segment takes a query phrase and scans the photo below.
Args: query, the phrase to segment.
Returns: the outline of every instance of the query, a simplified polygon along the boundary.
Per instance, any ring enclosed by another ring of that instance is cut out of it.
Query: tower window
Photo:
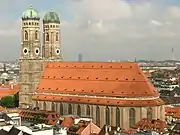
[[[30,21],[29,24],[30,25],[31,25]]]
[[[25,31],[25,40],[28,40],[28,33],[29,32]]]
[[[35,40],[39,39],[38,38],[38,31],[36,31],[35,34]]]
[[[57,42],[59,38],[57,37],[59,36],[57,32],[56,35],[56,40]]]
[[[46,41],[49,41],[49,33],[46,33]]]

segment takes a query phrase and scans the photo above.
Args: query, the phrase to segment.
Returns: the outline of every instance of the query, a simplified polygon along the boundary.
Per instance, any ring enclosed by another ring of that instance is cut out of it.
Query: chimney
[[[12,83],[10,85],[12,90],[14,88],[14,84]]]
[[[111,130],[111,126],[109,126],[109,133]]]
[[[118,127],[117,129],[118,133],[120,131],[120,127]]]
[[[109,132],[108,131],[108,126],[105,126],[105,133]]]

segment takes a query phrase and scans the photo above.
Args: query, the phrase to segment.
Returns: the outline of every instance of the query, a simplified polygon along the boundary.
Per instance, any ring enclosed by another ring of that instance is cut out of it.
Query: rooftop
[[[47,64],[39,84],[36,92],[33,98],[36,100],[46,100],[57,101],[89,103],[95,104],[96,103],[100,104],[119,105],[125,105],[142,106],[140,105],[146,106],[161,105],[165,103],[159,98],[159,94],[144,74],[136,63],[132,62],[51,62]],[[143,100],[140,102],[137,100]]]

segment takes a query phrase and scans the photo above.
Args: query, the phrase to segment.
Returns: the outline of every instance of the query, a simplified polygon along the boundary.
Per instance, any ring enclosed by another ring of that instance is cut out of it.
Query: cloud
[[[154,25],[161,26],[162,24],[162,23],[155,20],[151,20],[151,22],[150,23]]]
[[[131,59],[136,56],[138,60],[139,59],[170,59],[171,57],[169,52],[169,48],[173,46],[180,49],[178,46],[180,31],[180,26],[173,26],[178,22],[172,18],[179,18],[175,11],[179,11],[179,7],[165,6],[163,7],[154,1],[144,1],[136,3],[133,3],[121,0],[92,0],[90,1],[86,0],[82,1],[79,1],[74,4],[74,8],[73,12],[75,17],[73,23],[69,22],[71,27],[62,28],[63,36],[63,46],[66,58],[70,58],[72,54],[77,56],[77,53],[82,52],[86,60],[102,60],[117,59],[115,60],[124,59]],[[70,32],[67,32],[70,30],[67,28],[71,28]],[[72,40],[65,40],[69,38]],[[160,27],[154,27],[156,26],[162,26]],[[180,57],[178,54],[177,57]]]
[[[180,18],[180,7],[174,6],[172,6],[168,8],[168,12],[171,17],[176,18]]]
[[[170,59],[171,55],[170,50],[173,45],[176,54],[174,58],[180,58],[180,53],[177,51],[180,50],[179,44],[180,40],[180,28],[179,24],[180,18],[180,7],[166,4],[165,5],[163,0],[158,1],[154,0],[143,0],[135,2],[131,0],[67,0],[66,2],[55,0],[52,6],[52,2],[42,3],[38,2],[39,5],[34,6],[38,9],[43,18],[45,12],[52,7],[56,7],[56,10],[61,16],[62,51],[65,60],[78,60],[78,53],[82,53],[85,60],[101,60],[106,61],[112,59],[118,60],[131,59],[135,57],[138,59]],[[18,58],[20,50],[20,14],[31,4],[33,5],[37,2],[34,0],[26,0],[18,4],[16,8],[9,4],[11,0],[2,0],[0,3],[0,14],[3,18],[0,24],[0,39],[3,49],[4,47],[8,51],[0,50],[1,58],[13,59],[14,57]],[[15,0],[14,4],[20,2],[20,0]],[[10,12],[11,7],[14,12]],[[7,53],[12,55],[6,55]]]

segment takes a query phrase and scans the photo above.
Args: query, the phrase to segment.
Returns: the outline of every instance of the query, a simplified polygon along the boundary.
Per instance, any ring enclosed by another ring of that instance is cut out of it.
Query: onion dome
[[[43,22],[46,23],[60,23],[60,21],[59,17],[57,13],[51,11],[51,12],[46,13],[43,19]]]
[[[27,9],[23,14],[22,19],[25,20],[34,19],[32,20],[36,19],[34,20],[39,20],[40,19],[39,15],[37,11],[31,7]]]

